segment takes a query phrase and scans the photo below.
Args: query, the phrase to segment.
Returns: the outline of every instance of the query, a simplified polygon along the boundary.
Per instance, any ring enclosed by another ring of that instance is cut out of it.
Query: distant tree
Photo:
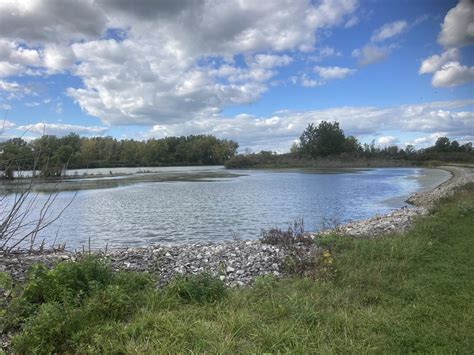
[[[449,150],[452,152],[457,152],[462,151],[459,143],[455,140],[453,140],[450,145]]]
[[[290,149],[290,153],[295,156],[297,156],[299,155],[301,150],[300,146],[297,142],[293,142]]]
[[[435,151],[442,152],[446,152],[450,151],[450,141],[448,137],[439,137],[436,142],[434,147],[435,149]]]
[[[344,147],[344,152],[350,153],[354,153],[358,152],[362,150],[362,148],[358,140],[353,136],[349,136],[345,138]]]
[[[330,122],[322,121],[317,127],[311,122],[300,137],[300,145],[302,154],[308,157],[315,158],[319,156],[326,156],[334,154],[338,154],[344,152],[345,146],[345,136],[338,122]]]
[[[407,145],[405,148],[405,152],[408,157],[413,156],[416,152],[415,146],[413,145]]]
[[[470,143],[466,143],[461,146],[462,151],[465,152],[472,152],[472,142],[468,142]]]
[[[14,172],[20,170],[25,166],[30,167],[32,166],[34,161],[33,156],[32,150],[30,146],[28,146],[27,142],[20,138],[14,138],[5,142],[0,145],[0,169],[3,170],[3,178],[12,179],[14,176]]]

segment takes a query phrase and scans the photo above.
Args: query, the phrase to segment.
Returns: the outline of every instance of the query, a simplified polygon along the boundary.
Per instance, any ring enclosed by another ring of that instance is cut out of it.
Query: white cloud
[[[441,31],[438,38],[438,42],[445,47],[453,47],[457,48],[465,45],[474,44],[474,2],[471,0],[460,0],[458,4],[448,12],[444,19]]]
[[[389,55],[390,51],[390,47],[380,47],[376,45],[372,44],[368,44],[360,49],[356,49],[352,52],[352,56],[358,59],[358,63],[363,66],[381,61],[385,59]]]
[[[327,80],[338,79],[342,79],[356,72],[356,70],[355,69],[339,67],[337,66],[329,67],[315,66],[314,70],[320,77]]]
[[[77,133],[83,135],[101,135],[105,133],[107,129],[106,127],[92,126],[85,126],[68,124],[54,123],[38,123],[34,124],[17,126],[17,131],[27,132],[39,135],[45,134],[61,136],[66,135],[72,132]]]
[[[6,77],[20,73],[26,70],[27,66],[36,66],[41,63],[41,59],[38,50],[30,49],[19,45],[13,41],[10,41],[0,38],[0,77]]]
[[[333,57],[339,57],[342,55],[340,51],[338,51],[333,47],[327,46],[326,46],[316,49],[315,54],[308,57],[310,58],[307,59],[317,62],[322,61],[325,59]]]
[[[387,58],[391,51],[399,46],[394,43],[387,45],[380,45],[376,42],[383,42],[399,35],[419,23],[421,18],[418,18],[413,24],[409,25],[406,21],[402,20],[397,21],[384,24],[383,26],[375,30],[372,35],[369,43],[360,48],[353,49],[352,56],[358,59],[358,65],[363,66],[382,61]]]
[[[446,48],[452,48],[447,50],[441,55],[435,55],[424,60],[419,70],[419,74],[434,73],[431,82],[434,87],[452,87],[462,85],[474,81],[474,67],[465,66],[460,63],[460,53],[458,48],[467,45],[474,44],[474,2],[471,0],[460,0],[458,4],[447,13],[442,24],[442,29],[438,37],[438,42]]]
[[[452,87],[462,85],[474,80],[474,67],[469,67],[461,65],[459,62],[451,62],[446,64],[439,70],[434,73],[432,80],[432,85],[435,87]]]
[[[454,48],[444,52],[440,55],[434,55],[428,58],[423,61],[419,70],[419,74],[431,73],[435,72],[440,69],[449,62],[458,60],[460,56],[458,49]]]
[[[293,59],[287,55],[282,55],[281,51],[306,52],[314,49],[320,31],[344,24],[357,8],[358,0],[322,0],[315,2],[305,0],[251,1],[186,0],[180,1],[139,1],[131,3],[124,0],[70,0],[65,7],[62,0],[43,0],[21,1],[5,0],[0,3],[0,34],[9,59],[2,61],[2,46],[0,46],[0,75],[6,77],[18,74],[53,74],[68,71],[82,80],[84,86],[69,88],[67,92],[85,112],[111,124],[153,124],[178,120],[183,121],[194,115],[218,113],[225,106],[254,102],[265,92],[281,66],[289,65]],[[120,35],[109,39],[104,35],[114,27]],[[244,62],[235,63],[236,55],[245,58]]]
[[[418,148],[422,148],[434,145],[434,144],[438,138],[443,137],[448,135],[448,133],[446,132],[436,132],[427,136],[419,137],[410,142],[407,142],[406,145],[413,145]]]
[[[398,141],[398,139],[396,137],[392,136],[380,136],[377,141],[379,145],[387,146],[396,144]]]
[[[353,27],[359,23],[359,18],[356,16],[352,16],[345,24],[344,26],[345,28],[349,28]]]
[[[26,1],[4,0],[0,2],[0,32],[4,38],[9,38],[15,40],[22,40],[31,44],[56,43],[68,43],[72,41],[94,38],[98,37],[105,31],[108,20],[106,15],[102,9],[93,1],[89,0],[69,0],[66,7],[63,0],[36,0]]]
[[[23,72],[24,68],[23,66],[17,64],[13,64],[8,62],[0,62],[0,78],[5,77],[12,76],[20,73]]]
[[[304,74],[299,77],[301,84],[304,87],[312,87],[321,86],[325,84],[325,82],[324,81],[312,79],[307,76],[309,75]]]
[[[317,123],[323,120],[330,121],[339,121],[346,134],[359,136],[378,135],[385,131],[416,132],[431,134],[438,132],[444,132],[451,137],[459,137],[474,134],[474,113],[471,109],[474,105],[474,99],[399,106],[385,108],[371,107],[342,107],[299,112],[287,111],[274,112],[270,117],[257,117],[250,115],[239,115],[232,118],[228,118],[217,116],[201,116],[183,123],[156,125],[148,135],[157,137],[205,133],[233,139],[239,142],[242,149],[249,148],[254,151],[267,150],[288,151],[292,143],[311,122]]]
[[[66,46],[59,46],[54,44],[50,44],[45,47],[43,57],[43,65],[47,68],[49,73],[59,73],[71,68],[74,63],[75,59],[74,53],[70,47]]]
[[[27,87],[23,86],[15,82],[0,80],[0,92],[3,91],[13,93],[29,93],[32,91]]]
[[[16,124],[7,120],[1,120],[0,123],[0,132],[2,132],[6,130],[10,129],[16,126]]]
[[[398,35],[407,29],[408,25],[406,21],[397,21],[389,23],[388,23],[384,25],[380,28],[375,31],[374,32],[371,38],[372,41],[376,42],[383,41]]]

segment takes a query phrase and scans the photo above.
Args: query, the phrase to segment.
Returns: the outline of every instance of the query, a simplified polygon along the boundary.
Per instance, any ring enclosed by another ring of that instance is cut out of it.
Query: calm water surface
[[[412,193],[435,186],[447,179],[449,175],[446,171],[416,168],[386,168],[382,169],[335,171],[331,172],[279,171],[261,171],[249,170],[236,172],[245,176],[213,180],[145,183],[106,189],[80,191],[59,221],[42,234],[50,244],[57,234],[60,241],[66,243],[68,249],[83,248],[91,237],[92,248],[117,247],[136,247],[159,243],[170,244],[231,240],[235,236],[245,239],[254,239],[259,237],[262,229],[274,227],[287,228],[294,220],[303,218],[306,230],[315,231],[332,224],[367,218],[378,213],[385,213],[405,205],[404,200]],[[70,200],[74,193],[65,192],[60,195],[58,206]],[[222,167],[210,167],[209,171],[222,171]],[[178,168],[186,172],[197,168]]]

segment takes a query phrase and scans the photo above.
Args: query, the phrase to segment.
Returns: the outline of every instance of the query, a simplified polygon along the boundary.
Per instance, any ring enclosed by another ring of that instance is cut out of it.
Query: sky
[[[244,0],[0,0],[0,113],[3,119],[0,140],[21,136],[28,140],[46,134],[63,135],[73,132],[86,136],[111,136],[121,139],[145,139],[194,134],[209,134],[238,141],[241,151],[269,150],[286,153],[308,124],[323,121],[338,121],[347,135],[356,135],[362,143],[374,142],[381,146],[414,144],[418,149],[431,145],[442,135],[463,143],[474,140],[474,0],[278,0],[266,1]]]

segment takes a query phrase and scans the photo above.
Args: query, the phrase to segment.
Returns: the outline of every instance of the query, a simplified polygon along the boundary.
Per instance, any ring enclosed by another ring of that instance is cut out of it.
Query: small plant
[[[309,245],[313,244],[313,240],[304,230],[304,223],[303,219],[300,221],[295,221],[292,228],[290,225],[286,231],[278,228],[273,228],[267,231],[263,230],[262,233],[261,239],[260,239],[262,243],[273,245],[279,245],[285,247],[291,247],[295,245]]]
[[[202,303],[218,301],[226,296],[226,289],[224,283],[219,279],[207,273],[199,273],[201,274],[194,275],[178,276],[173,279],[167,287],[166,290],[169,296],[176,297],[187,303]]]

